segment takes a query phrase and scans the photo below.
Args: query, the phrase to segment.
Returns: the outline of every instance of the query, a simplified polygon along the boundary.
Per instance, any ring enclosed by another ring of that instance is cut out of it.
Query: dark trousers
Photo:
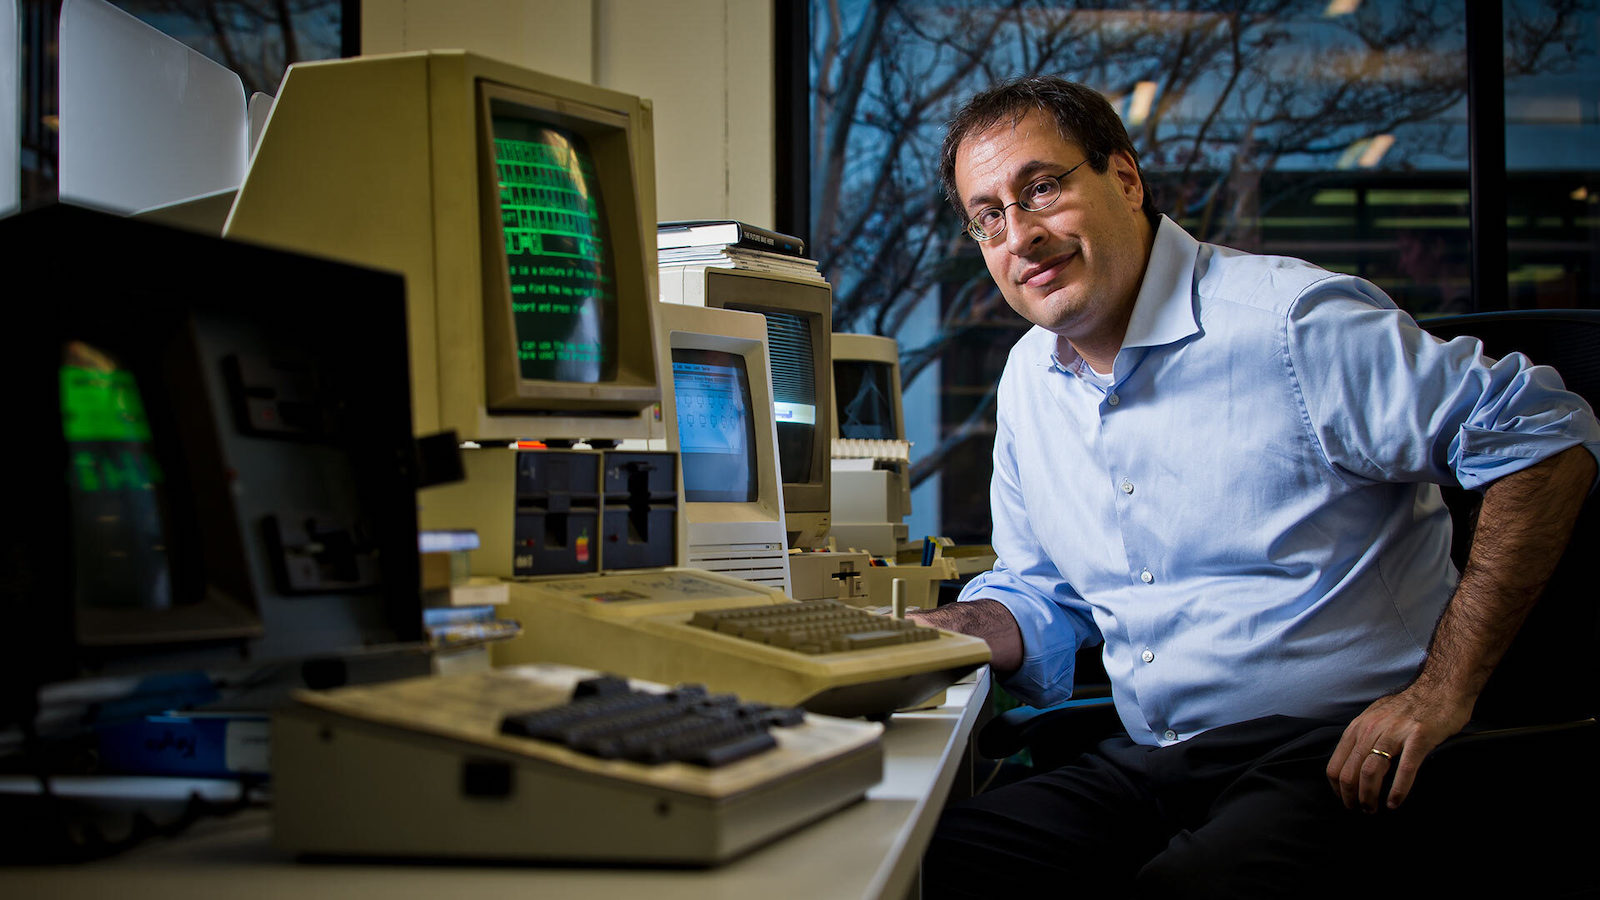
[[[950,806],[943,815],[923,862],[924,897],[1003,897],[1020,890],[1096,897],[1226,897],[1387,896],[1397,874],[1419,873],[1395,830],[1411,818],[1409,810],[1369,814],[1345,809],[1327,782],[1325,768],[1345,725],[1271,716],[1217,729],[1164,749],[1138,746],[1124,735],[1106,741],[1074,763]]]

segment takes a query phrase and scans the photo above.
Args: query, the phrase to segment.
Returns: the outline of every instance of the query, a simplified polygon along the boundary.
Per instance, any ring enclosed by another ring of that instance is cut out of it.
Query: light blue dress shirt
[[[1374,285],[1291,259],[1253,255],[1198,242],[1164,216],[1109,387],[1100,385],[1066,342],[1036,326],[1014,346],[1001,379],[992,489],[996,567],[970,582],[960,599],[992,598],[1008,606],[1024,636],[1024,665],[1004,685],[1021,699],[1042,707],[1069,697],[1076,649],[1102,641],[1117,710],[1135,742],[1168,744],[1214,727],[1272,714],[1348,718],[1413,677],[1458,576],[1449,558],[1451,525],[1436,484],[1455,481],[1474,489],[1579,443],[1600,457],[1600,426],[1583,400],[1564,390],[1556,372],[1515,354],[1494,362],[1469,337],[1443,343],[1424,333]]]

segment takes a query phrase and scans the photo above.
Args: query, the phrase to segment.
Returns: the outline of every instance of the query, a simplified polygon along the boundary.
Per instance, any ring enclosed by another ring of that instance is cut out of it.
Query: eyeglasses
[[[1042,177],[1028,185],[1022,192],[1019,200],[1006,205],[985,208],[966,222],[965,231],[974,241],[983,242],[991,240],[1002,234],[1007,226],[1007,210],[1014,205],[1030,212],[1038,212],[1048,208],[1060,197],[1065,179],[1087,162],[1087,158],[1059,175]]]

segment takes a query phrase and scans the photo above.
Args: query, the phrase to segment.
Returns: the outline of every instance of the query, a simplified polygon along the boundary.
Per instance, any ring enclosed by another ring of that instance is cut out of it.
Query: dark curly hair
[[[1083,85],[1052,76],[1032,75],[1000,83],[972,97],[949,121],[941,151],[940,176],[945,196],[960,217],[965,218],[965,209],[956,189],[954,170],[957,151],[964,140],[1008,120],[1014,125],[1035,110],[1053,115],[1063,138],[1076,143],[1085,151],[1090,167],[1099,174],[1108,169],[1110,155],[1118,151],[1127,152],[1135,163],[1144,193],[1142,211],[1154,225],[1159,215],[1137,154],[1118,114],[1100,93]]]

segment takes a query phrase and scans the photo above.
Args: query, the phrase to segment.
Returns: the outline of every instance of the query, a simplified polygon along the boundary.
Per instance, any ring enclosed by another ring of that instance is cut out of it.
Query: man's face
[[[998,237],[980,243],[989,270],[1010,306],[1026,319],[1072,341],[1120,340],[1142,281],[1152,234],[1141,209],[1143,191],[1134,162],[1127,154],[1115,154],[1103,174],[1084,164],[1063,181],[1061,195],[1046,209],[1033,213],[1014,205],[1006,210],[1006,229]],[[969,217],[984,209],[1012,204],[1042,177],[1060,175],[1086,158],[1081,148],[1061,137],[1054,121],[1045,113],[1033,111],[1014,127],[1006,120],[961,142],[956,155],[954,173],[958,194]]]

